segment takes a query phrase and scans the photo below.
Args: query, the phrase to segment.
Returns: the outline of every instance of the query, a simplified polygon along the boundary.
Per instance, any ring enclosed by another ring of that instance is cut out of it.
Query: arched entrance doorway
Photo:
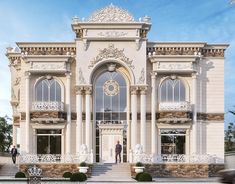
[[[121,143],[123,148],[122,153],[122,162],[126,162],[127,158],[127,80],[121,72],[117,70],[108,70],[106,69],[99,72],[96,77],[93,84],[94,89],[93,98],[94,108],[95,132],[95,144],[96,162],[109,163],[115,163],[115,147],[117,140]]]

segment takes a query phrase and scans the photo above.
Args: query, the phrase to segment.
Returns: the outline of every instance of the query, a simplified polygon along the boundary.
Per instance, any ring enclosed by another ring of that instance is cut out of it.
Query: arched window
[[[42,80],[37,83],[35,91],[36,91],[35,97],[35,101],[48,102],[55,101],[60,102],[61,100],[61,87],[59,83],[56,80],[52,79],[45,79],[43,80]]]
[[[178,79],[168,79],[162,82],[160,90],[161,102],[180,102],[185,101],[185,87],[182,81]]]

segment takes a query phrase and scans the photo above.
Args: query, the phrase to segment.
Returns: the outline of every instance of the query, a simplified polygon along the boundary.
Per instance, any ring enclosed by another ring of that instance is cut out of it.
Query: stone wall
[[[79,172],[78,166],[80,165],[78,164],[56,164],[50,163],[52,164],[36,164],[36,166],[42,169],[42,176],[44,177],[48,177],[61,178],[63,174],[63,173],[68,172],[73,172],[71,173]],[[25,173],[26,174],[29,167],[34,166],[31,164],[21,164],[19,167],[19,169],[20,171]],[[92,165],[89,165],[89,167],[87,175],[89,178],[91,175]]]
[[[192,164],[178,163],[172,164],[174,163],[170,164],[145,164],[145,169],[144,171],[151,174],[154,177],[173,177],[188,178],[186,177],[195,178],[193,177],[201,178],[217,176],[218,171],[224,168],[224,165],[222,164],[210,164],[212,165],[206,164]],[[132,177],[135,177],[136,173],[134,172],[133,165],[131,165],[131,173]]]

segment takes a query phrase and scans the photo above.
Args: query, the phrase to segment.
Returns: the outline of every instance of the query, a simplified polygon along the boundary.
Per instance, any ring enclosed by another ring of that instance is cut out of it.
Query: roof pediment
[[[102,9],[95,12],[89,17],[88,22],[92,22],[96,23],[100,22],[101,23],[126,23],[135,22],[133,17],[128,11],[113,5],[114,4],[110,4],[110,5]]]

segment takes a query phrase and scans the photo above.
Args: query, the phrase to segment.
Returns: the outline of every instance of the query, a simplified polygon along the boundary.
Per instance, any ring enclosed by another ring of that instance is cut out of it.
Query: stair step
[[[92,173],[91,178],[88,179],[91,181],[132,181],[130,167],[130,165],[126,163],[122,163],[120,164],[95,164],[92,169]]]

